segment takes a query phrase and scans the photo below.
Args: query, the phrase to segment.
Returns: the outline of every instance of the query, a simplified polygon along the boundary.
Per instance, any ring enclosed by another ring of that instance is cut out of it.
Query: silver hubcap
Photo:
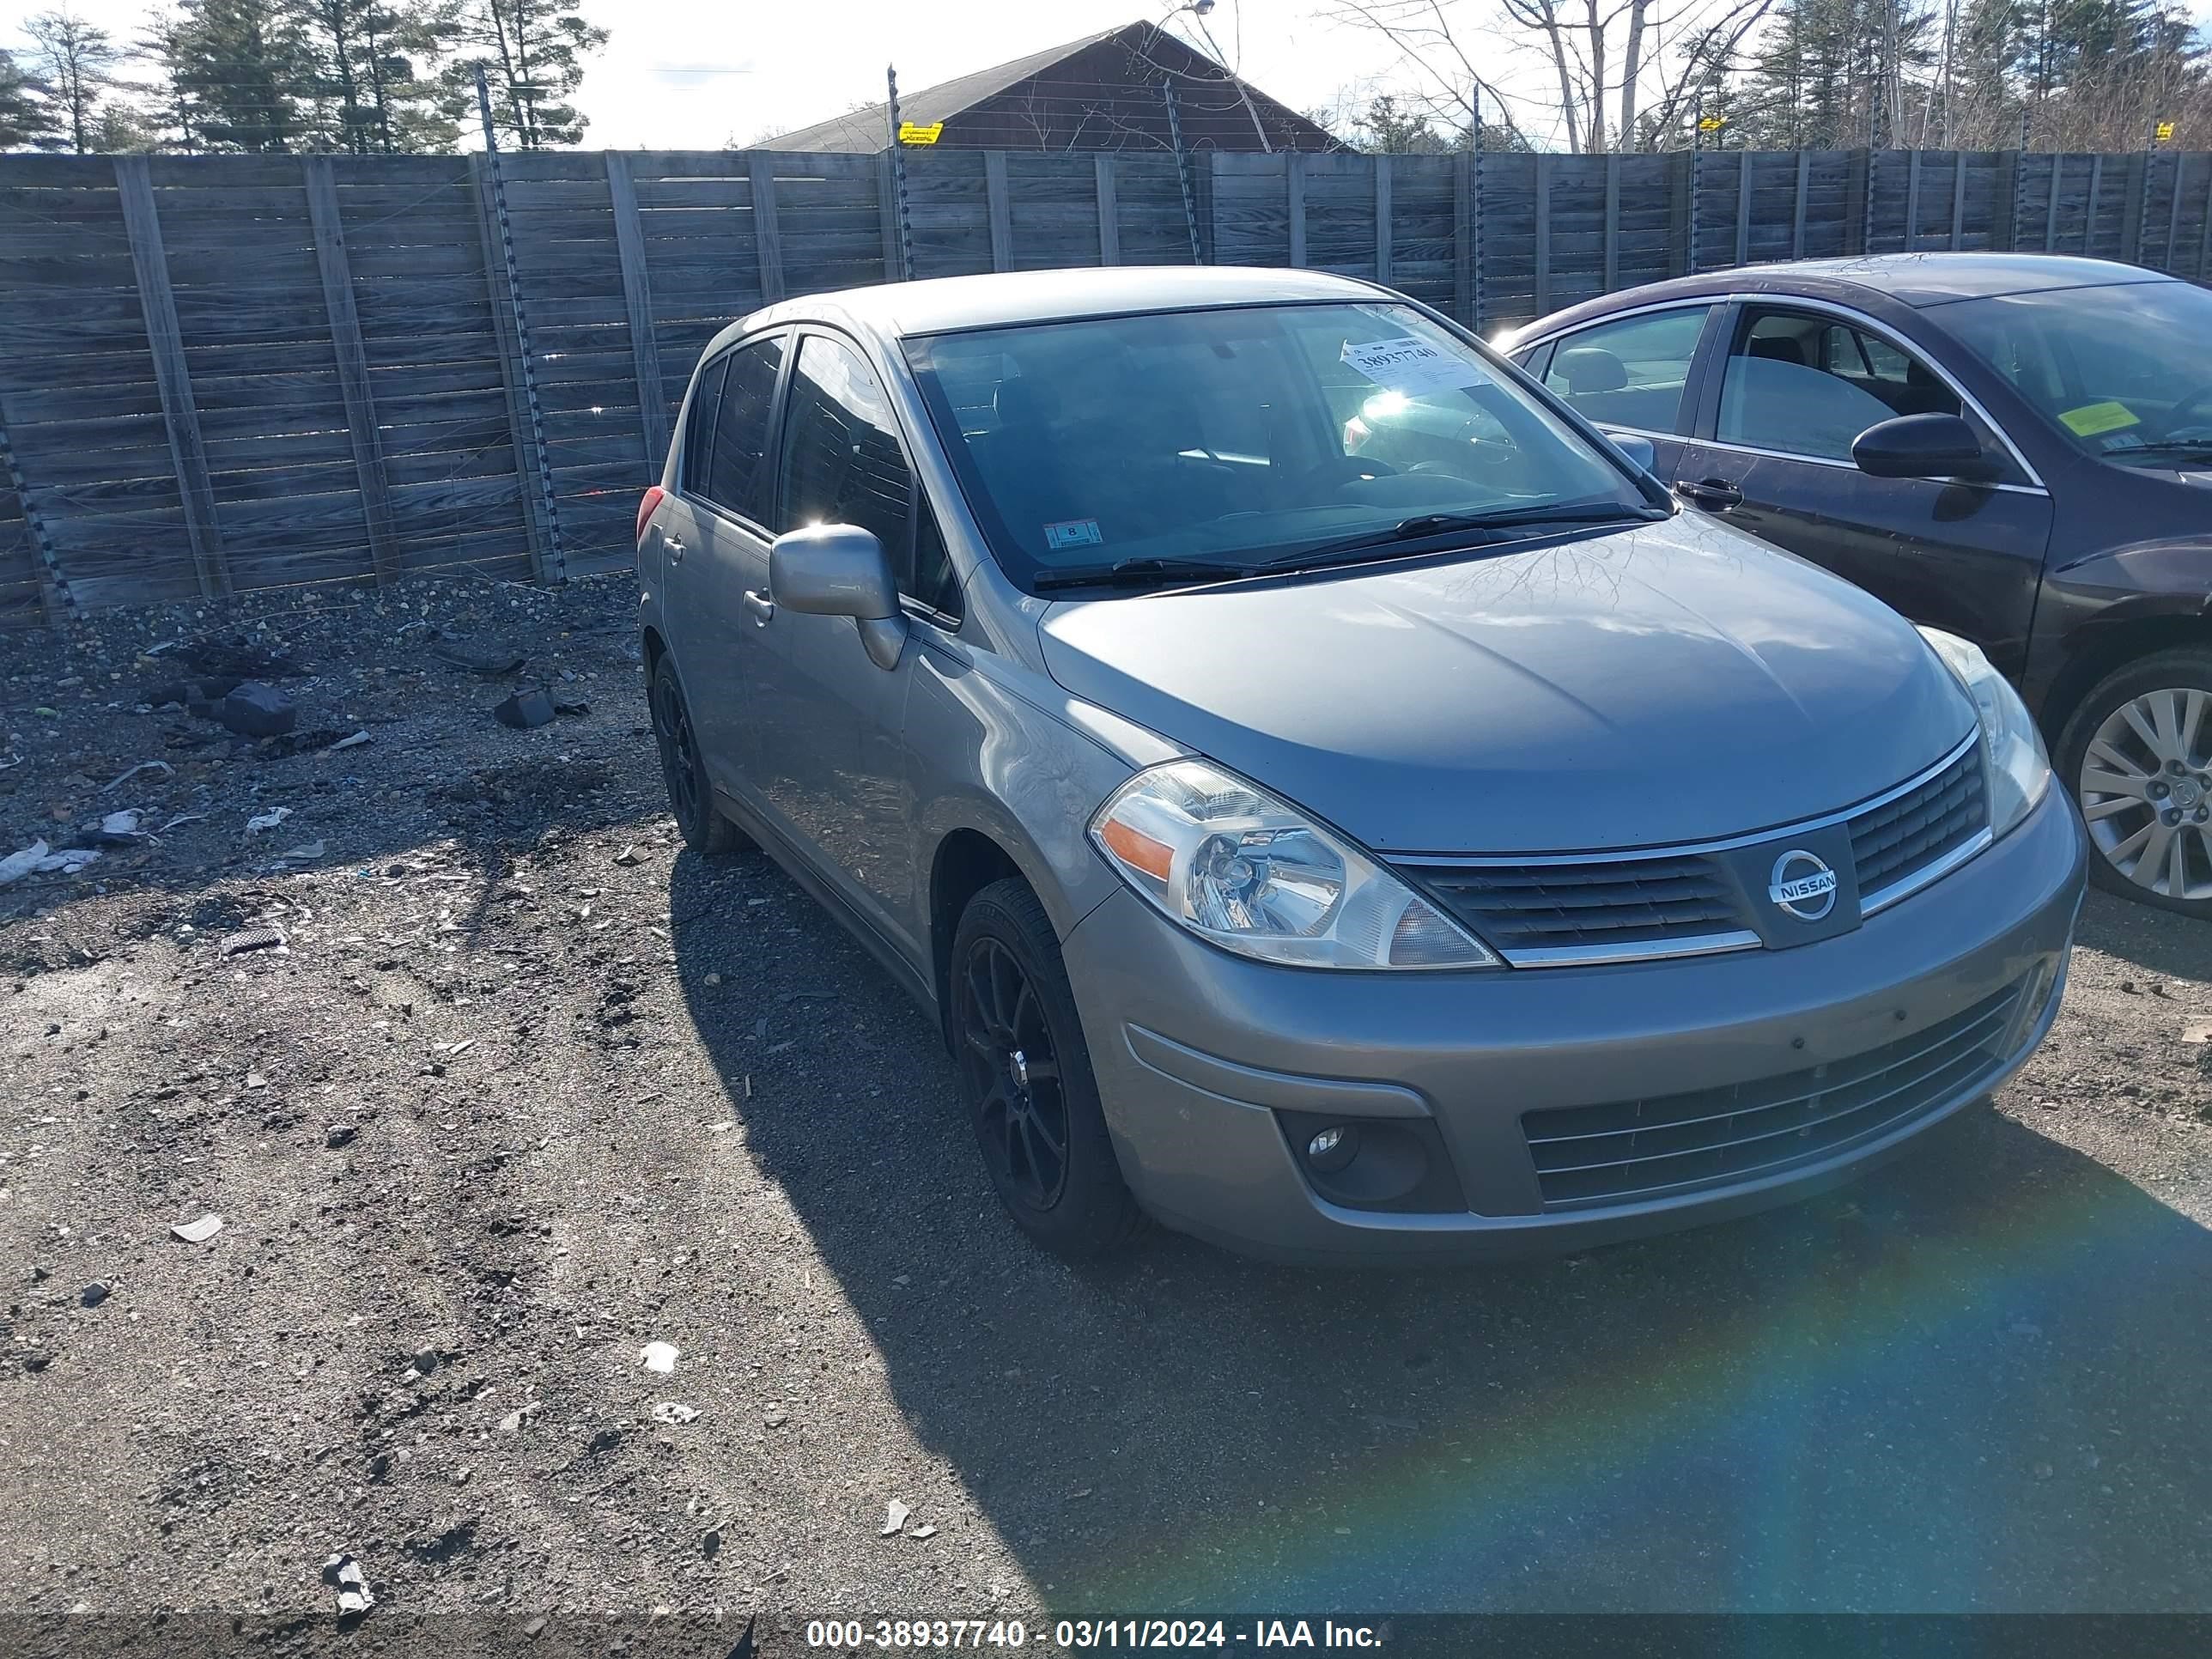
[[[2098,727],[2084,755],[2076,792],[2093,840],[2110,865],[2136,884],[2166,898],[2212,899],[2212,691],[2170,688],[2147,693],[2118,707]]]

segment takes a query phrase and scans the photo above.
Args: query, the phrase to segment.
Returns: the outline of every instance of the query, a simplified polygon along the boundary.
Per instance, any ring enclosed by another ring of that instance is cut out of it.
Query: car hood
[[[1644,846],[1730,836],[1832,811],[1891,787],[1939,758],[1972,727],[1972,703],[1910,624],[1877,601],[1823,571],[1697,514],[1520,551],[1304,579],[1053,605],[1040,623],[1045,662],[1061,687],[1213,759],[1335,824],[1377,852],[1544,852]]]

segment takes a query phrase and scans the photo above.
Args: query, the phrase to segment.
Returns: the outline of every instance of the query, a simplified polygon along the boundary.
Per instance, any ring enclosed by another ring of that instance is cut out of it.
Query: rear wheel
[[[2065,724],[2057,747],[2057,769],[2080,804],[2092,845],[2090,876],[2099,886],[2153,905],[2198,917],[2212,918],[2212,648],[2185,647],[2159,652],[2113,672],[2092,689]]]
[[[671,811],[687,846],[707,857],[727,854],[750,844],[747,837],[716,807],[682,688],[670,659],[664,653],[655,666],[649,687],[653,724]]]
[[[1024,883],[1010,878],[982,889],[963,911],[953,943],[950,992],[951,1030],[962,1094],[994,1188],[1014,1219],[1040,1245],[1064,1257],[1090,1257],[1108,1254],[1128,1241],[1139,1214],[1120,1173],[1054,932],[1040,902]]]

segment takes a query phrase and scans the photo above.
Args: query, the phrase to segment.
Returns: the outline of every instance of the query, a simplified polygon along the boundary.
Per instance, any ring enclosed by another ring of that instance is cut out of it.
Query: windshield
[[[2179,282],[2150,282],[2001,296],[1959,302],[1944,307],[1942,316],[1962,341],[2080,448],[2113,462],[2172,465],[2177,457],[2212,456],[2212,292]]]
[[[1018,582],[1146,561],[1242,567],[1356,543],[1419,520],[1574,507],[1645,514],[1650,506],[1630,479],[1465,344],[1409,307],[1380,301],[1235,308],[1081,320],[910,339],[904,344],[938,429],[999,561]]]

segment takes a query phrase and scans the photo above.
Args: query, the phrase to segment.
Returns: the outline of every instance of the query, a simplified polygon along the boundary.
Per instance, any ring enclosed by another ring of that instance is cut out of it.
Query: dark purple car
[[[2118,263],[2027,254],[1923,253],[1803,262],[1711,273],[1621,292],[1553,314],[1500,343],[1514,359],[1601,428],[1650,444],[1654,470],[1684,501],[1856,582],[1911,618],[1972,639],[2018,687],[2049,737],[2056,766],[2080,803],[2095,849],[2092,874],[2104,887],[2192,915],[2212,916],[2212,290]]]

